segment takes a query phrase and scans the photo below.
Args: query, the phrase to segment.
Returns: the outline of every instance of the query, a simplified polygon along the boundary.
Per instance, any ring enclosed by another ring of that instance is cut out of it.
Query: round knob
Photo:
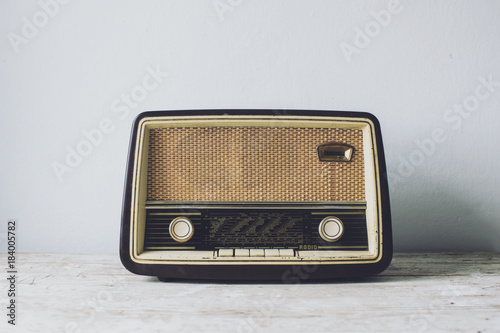
[[[330,216],[325,218],[320,222],[319,227],[319,233],[322,238],[323,239],[328,242],[334,242],[339,240],[342,236],[344,232],[344,227],[342,222],[338,217]]]
[[[178,217],[171,221],[169,228],[169,234],[175,241],[180,242],[185,242],[189,240],[193,236],[194,230],[192,222],[188,218],[184,217]]]

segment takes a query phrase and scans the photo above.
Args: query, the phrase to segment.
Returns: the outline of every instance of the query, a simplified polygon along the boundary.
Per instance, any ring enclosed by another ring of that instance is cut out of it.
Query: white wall
[[[500,87],[496,82],[489,92],[481,83],[482,77],[500,83],[500,1],[403,1],[393,4],[383,1],[117,1],[74,1],[54,7],[54,0],[45,0],[52,16],[45,14],[39,1],[0,1],[0,169],[0,250],[5,252],[5,224],[10,217],[18,219],[19,250],[61,252],[117,252],[124,176],[131,122],[136,114],[145,110],[215,108],[251,108],[357,110],[373,112],[381,121],[389,170],[395,247],[399,251],[443,250],[458,251],[480,250],[500,251],[499,159]],[[68,147],[75,149],[85,138],[83,132],[96,128],[108,118],[112,128],[71,173],[64,173],[60,182],[51,165],[55,162],[64,163]],[[128,107],[121,99],[132,92],[138,94],[148,71],[157,69],[169,75],[149,82],[149,90],[143,100]],[[472,112],[454,113],[451,108],[464,103]],[[375,20],[373,14],[388,11],[383,26]],[[357,29],[368,30],[372,37],[363,37]],[[346,57],[342,49],[355,52]],[[417,142],[427,143],[422,151]]]

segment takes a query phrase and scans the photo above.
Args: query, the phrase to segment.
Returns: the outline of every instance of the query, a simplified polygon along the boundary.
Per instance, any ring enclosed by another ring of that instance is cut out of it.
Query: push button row
[[[217,251],[219,257],[278,257],[294,257],[294,249],[221,249]]]

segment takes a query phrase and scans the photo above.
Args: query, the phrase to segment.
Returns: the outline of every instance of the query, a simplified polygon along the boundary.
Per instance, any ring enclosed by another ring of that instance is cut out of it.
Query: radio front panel
[[[146,271],[151,267],[150,275],[175,276],[179,274],[169,274],[168,267],[198,266],[213,267],[312,265],[334,265],[376,264],[384,258],[384,245],[392,250],[391,243],[382,235],[391,233],[386,221],[388,202],[385,179],[381,179],[380,140],[377,136],[378,124],[372,117],[351,117],[335,112],[323,112],[319,115],[289,114],[276,116],[263,111],[258,114],[233,113],[184,115],[180,112],[144,113],[137,119],[133,134],[122,230],[122,246],[126,242],[127,262]]]

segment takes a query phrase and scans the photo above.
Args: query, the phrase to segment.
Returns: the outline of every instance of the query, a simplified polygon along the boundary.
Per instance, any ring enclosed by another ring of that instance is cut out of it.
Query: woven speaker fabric
[[[280,201],[292,202],[319,201],[365,201],[365,191],[363,145],[363,132],[357,129],[270,127],[180,127],[150,129],[149,137],[147,200],[156,201],[242,201],[257,202]],[[316,146],[328,142],[346,143],[355,147],[351,162],[319,162]]]

